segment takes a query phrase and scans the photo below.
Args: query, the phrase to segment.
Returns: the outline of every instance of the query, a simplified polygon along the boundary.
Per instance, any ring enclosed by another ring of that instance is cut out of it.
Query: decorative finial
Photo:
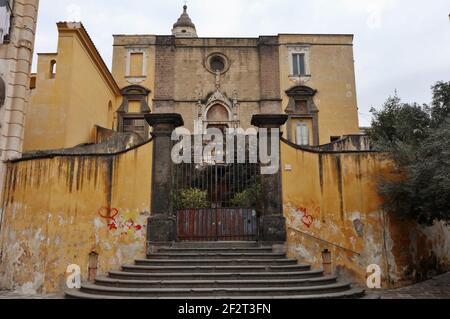
[[[217,70],[216,69],[215,76],[215,85],[217,90],[219,90],[221,85],[221,71]]]

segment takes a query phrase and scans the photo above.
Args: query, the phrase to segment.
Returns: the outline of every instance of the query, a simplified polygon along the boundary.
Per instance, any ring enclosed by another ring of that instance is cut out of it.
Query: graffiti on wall
[[[314,217],[312,215],[308,214],[308,212],[306,208],[301,207],[296,209],[296,213],[301,215],[301,221],[305,227],[309,228],[313,225],[314,221]]]
[[[107,207],[103,207],[98,211],[98,215],[107,222],[107,227],[109,231],[119,231],[121,235],[129,235],[135,233],[133,232],[141,231],[144,227],[136,221],[136,217],[137,213],[129,212],[120,214],[118,209],[114,208]]]

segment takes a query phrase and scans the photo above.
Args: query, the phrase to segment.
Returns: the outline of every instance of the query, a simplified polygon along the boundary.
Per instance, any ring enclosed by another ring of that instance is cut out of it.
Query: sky
[[[238,0],[187,0],[189,15],[195,24],[200,37],[256,37],[260,35],[275,35],[281,33],[342,33],[355,35],[354,48],[360,126],[370,125],[372,107],[379,109],[387,98],[397,92],[404,102],[430,103],[431,97],[431,86],[439,80],[450,81],[450,0]],[[183,0],[40,0],[35,53],[57,52],[57,34],[56,23],[60,21],[82,21],[108,66],[112,64],[112,34],[170,34],[172,25],[182,13]]]

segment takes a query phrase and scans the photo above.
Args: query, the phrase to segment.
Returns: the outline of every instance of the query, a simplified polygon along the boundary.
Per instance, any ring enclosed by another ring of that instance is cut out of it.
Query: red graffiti
[[[114,208],[104,207],[97,212],[99,216],[104,219],[108,222],[107,226],[108,230],[112,231],[116,231],[120,228],[122,235],[128,235],[130,231],[139,231],[143,229],[143,226],[139,225],[131,218],[124,222],[122,218],[118,220],[119,213],[118,209]]]
[[[117,217],[119,213],[119,212],[117,209],[113,208],[114,209],[107,207],[102,207],[98,212],[99,216],[107,220],[108,221],[108,225],[107,226],[109,230],[117,230],[116,216]]]
[[[310,215],[305,215],[304,217],[303,215],[302,221],[305,226],[309,228],[311,227],[314,221],[314,218]]]
[[[133,229],[137,231],[138,231],[142,229],[142,226],[140,225],[136,225],[134,220],[130,219],[125,223],[125,225],[128,229],[129,230],[133,230]]]
[[[306,208],[298,208],[297,211],[299,213],[302,215],[301,222],[308,228],[309,228],[313,225],[314,221],[314,217],[313,216],[308,214]]]

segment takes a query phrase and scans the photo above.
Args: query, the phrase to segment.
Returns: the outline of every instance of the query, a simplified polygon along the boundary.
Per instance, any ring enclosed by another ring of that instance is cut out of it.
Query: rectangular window
[[[139,101],[129,101],[128,104],[128,113],[140,113],[141,111],[141,102]]]
[[[303,53],[296,53],[292,55],[293,59],[293,75],[297,76],[301,76],[306,75],[305,60],[305,54]]]
[[[138,134],[145,138],[146,128],[147,123],[145,119],[139,118],[128,118],[123,120],[123,132],[133,132]]]
[[[143,53],[131,53],[130,56],[130,76],[136,76],[138,77],[143,76],[143,67],[144,57]]]
[[[11,19],[12,15],[13,1],[11,0],[2,0],[4,1],[0,1],[0,44],[2,44],[6,41],[10,41],[10,37]]]
[[[309,129],[307,124],[305,123],[299,123],[301,124],[297,124],[297,144],[302,146],[306,146],[310,144],[309,141]]]

